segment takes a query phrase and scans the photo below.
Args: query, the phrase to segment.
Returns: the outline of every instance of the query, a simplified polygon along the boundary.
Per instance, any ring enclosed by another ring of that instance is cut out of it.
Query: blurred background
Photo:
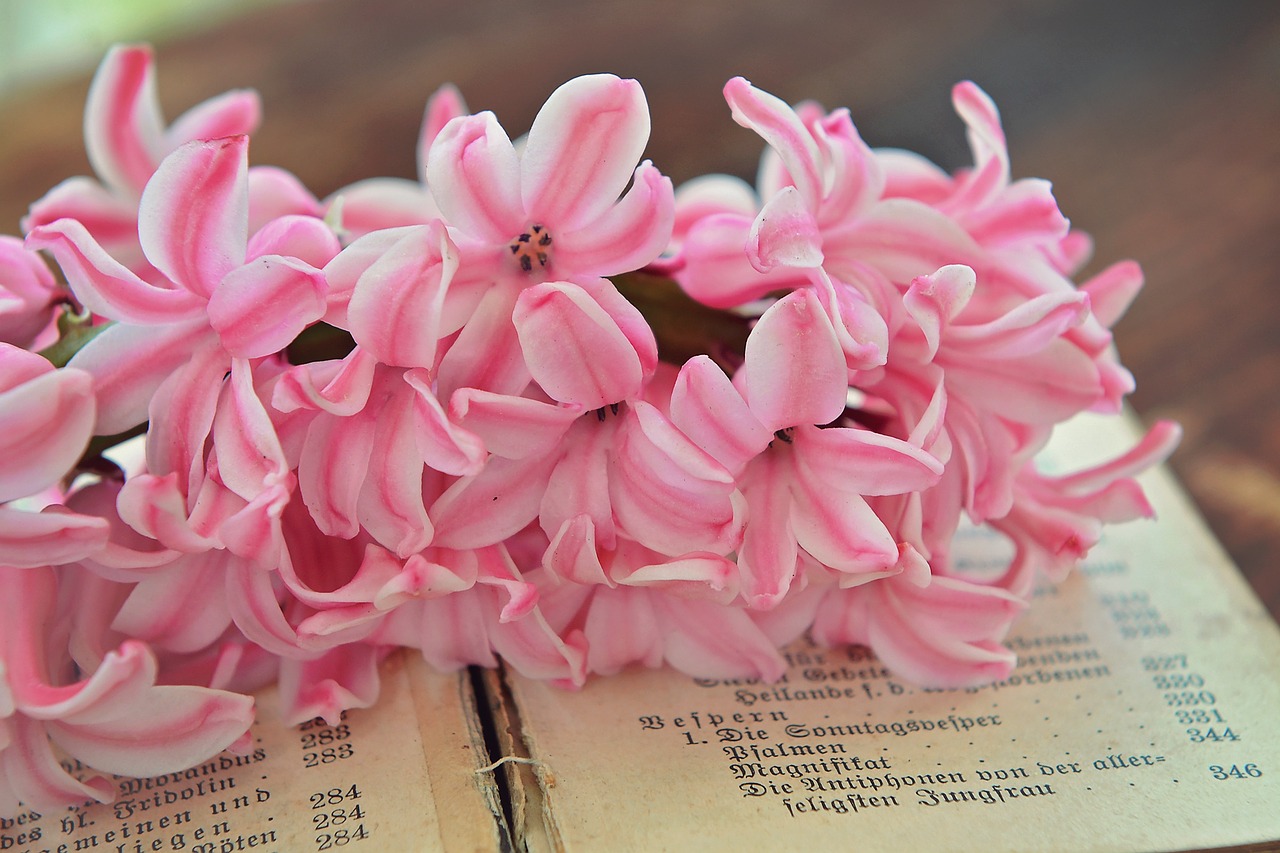
[[[1280,30],[1280,4],[1258,0],[1020,0],[714,0],[597,1],[263,0],[92,3],[87,0],[0,0],[0,233],[15,233],[26,206],[66,176],[87,173],[80,114],[92,68],[109,42],[148,39],[157,45],[160,98],[170,119],[204,98],[234,87],[256,87],[265,102],[265,121],[253,140],[252,161],[289,168],[320,196],[365,176],[413,176],[415,139],[426,97],[443,82],[456,82],[473,110],[493,109],[513,136],[523,132],[553,87],[579,73],[607,71],[640,79],[650,100],[654,130],[647,155],[678,183],[713,169],[752,177],[761,150],[757,137],[733,124],[719,90],[736,73],[788,100],[816,99],[828,107],[847,106],[870,145],[913,148],[951,169],[968,161],[963,131],[948,102],[952,83],[971,78],[993,95],[1003,115],[1015,175],[1050,178],[1064,213],[1097,241],[1091,272],[1127,256],[1142,262],[1148,285],[1117,331],[1122,358],[1139,380],[1131,403],[1144,420],[1167,416],[1181,421],[1187,434],[1172,466],[1273,614],[1280,614]]]

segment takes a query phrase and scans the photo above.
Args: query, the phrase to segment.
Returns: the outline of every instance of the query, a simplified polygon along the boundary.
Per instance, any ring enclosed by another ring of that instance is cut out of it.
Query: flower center
[[[529,230],[517,236],[509,246],[512,254],[523,271],[527,273],[533,271],[536,266],[542,268],[547,266],[552,237],[543,225],[535,224],[530,226]]]
[[[774,439],[769,442],[768,447],[773,449],[775,442],[780,441],[785,445],[791,445],[794,440],[794,427],[789,427],[775,431],[774,435]]]

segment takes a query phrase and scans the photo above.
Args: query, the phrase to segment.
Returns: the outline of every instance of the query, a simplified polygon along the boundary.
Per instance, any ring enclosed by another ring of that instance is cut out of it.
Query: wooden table
[[[1127,256],[1139,260],[1147,272],[1147,289],[1118,328],[1121,355],[1139,381],[1131,403],[1144,418],[1176,417],[1187,433],[1172,465],[1272,613],[1280,615],[1280,143],[1280,3],[1181,0],[1000,2],[797,0],[685,0],[512,3],[508,0],[312,0],[268,8],[200,34],[159,45],[160,95],[169,115],[228,87],[255,86],[264,98],[267,119],[253,142],[253,161],[286,166],[320,195],[365,176],[413,174],[415,137],[425,97],[446,80],[459,84],[473,109],[493,109],[512,133],[522,132],[553,86],[575,74],[605,70],[640,79],[649,97],[655,130],[648,154],[677,183],[712,169],[750,176],[759,157],[759,140],[731,122],[719,91],[727,77],[740,73],[783,98],[848,106],[869,143],[913,148],[952,168],[966,162],[963,132],[948,103],[951,83],[971,77],[991,93],[1003,111],[1016,175],[1051,178],[1064,213],[1096,238],[1096,268]],[[61,178],[87,170],[79,131],[88,76],[16,94],[0,105],[0,233],[14,233],[24,207]]]

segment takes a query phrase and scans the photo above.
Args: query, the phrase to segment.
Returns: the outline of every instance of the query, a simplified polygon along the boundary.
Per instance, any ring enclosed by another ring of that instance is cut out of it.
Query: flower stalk
[[[571,79],[552,93],[519,146],[490,112],[472,113],[451,86],[427,100],[416,180],[365,180],[322,200],[280,168],[249,164],[261,107],[251,91],[222,94],[165,126],[156,103],[150,50],[127,45],[109,52],[90,90],[85,137],[95,176],[67,179],[33,204],[19,237],[0,237],[0,814],[111,797],[103,777],[74,778],[56,768],[54,745],[97,773],[160,775],[246,745],[254,688],[275,680],[285,720],[330,719],[377,700],[379,660],[393,647],[411,647],[440,669],[499,663],[570,688],[633,665],[669,665],[705,678],[780,677],[783,645],[804,633],[823,645],[866,644],[901,677],[934,687],[968,686],[1005,678],[1016,661],[1002,641],[1040,576],[1060,580],[1098,539],[1102,525],[1152,514],[1134,476],[1172,452],[1179,430],[1159,423],[1130,451],[1091,469],[1048,477],[1034,463],[1056,425],[1086,410],[1118,413],[1134,381],[1118,360],[1110,330],[1143,283],[1131,261],[1076,283],[1090,243],[1063,218],[1047,182],[1013,177],[996,106],[971,82],[951,92],[972,147],[973,165],[952,175],[912,154],[867,147],[847,111],[788,104],[738,77],[724,87],[729,116],[765,143],[758,185],[710,174],[677,189],[643,154],[652,128],[639,83],[604,74]],[[999,576],[972,576],[951,561],[951,540],[961,524],[983,525],[1012,542],[1015,557]]]

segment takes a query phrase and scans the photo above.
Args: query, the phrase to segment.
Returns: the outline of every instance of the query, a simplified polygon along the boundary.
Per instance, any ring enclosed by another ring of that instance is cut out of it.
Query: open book
[[[411,655],[398,654],[386,662],[381,699],[374,709],[350,712],[338,727],[316,722],[291,729],[274,722],[272,694],[262,695],[252,754],[219,757],[187,772],[149,780],[119,779],[115,803],[46,814],[27,813],[0,825],[3,851],[317,851],[766,849],[1147,851],[1229,847],[1269,850],[1280,837],[1280,633],[1163,469],[1144,480],[1160,520],[1112,527],[1079,572],[1061,586],[1041,588],[1008,642],[1021,660],[1008,681],[975,690],[925,691],[899,681],[863,649],[821,649],[802,643],[789,649],[790,669],[779,683],[698,681],[669,670],[634,670],[570,692],[501,672],[437,674]],[[1083,420],[1059,430],[1046,464],[1072,467],[1115,452],[1133,437],[1125,423]],[[974,533],[962,541],[974,564],[1001,558],[1001,542]]]

